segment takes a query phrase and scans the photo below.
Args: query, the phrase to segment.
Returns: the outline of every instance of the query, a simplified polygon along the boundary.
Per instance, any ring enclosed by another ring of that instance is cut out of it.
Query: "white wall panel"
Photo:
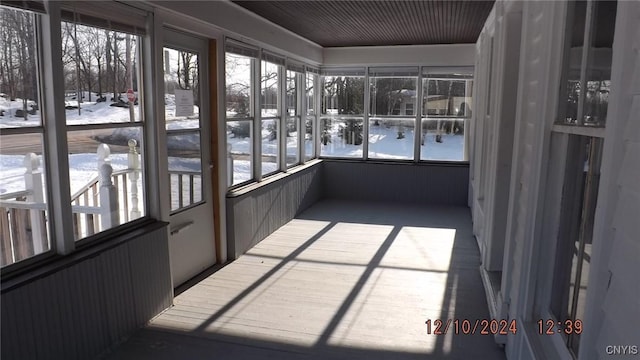
[[[289,56],[308,61],[315,65],[322,63],[322,48],[318,45],[266,20],[229,1],[156,1],[149,1],[153,6],[164,9],[180,17],[184,16],[189,17],[203,24],[217,28],[225,34],[242,41],[257,44],[267,49],[277,52],[282,55]]]
[[[323,48],[323,66],[342,65],[409,65],[442,66],[473,66],[475,62],[475,44],[449,44],[445,45],[425,45],[391,46],[350,47],[328,48]]]
[[[1,313],[2,325],[0,358],[5,359],[85,359],[94,358],[112,345],[121,341],[161,311],[171,305],[173,293],[170,279],[168,250],[166,229],[164,225],[128,241],[77,260],[71,260],[72,264],[24,284],[7,282],[3,283]]]
[[[640,210],[640,2],[619,1],[613,50],[611,89],[607,118],[600,186],[594,231],[592,264],[585,317],[586,326],[581,343],[581,359],[607,358],[606,345],[640,345],[640,333],[637,326],[640,321],[640,282],[637,277],[640,272],[640,225],[639,219]]]

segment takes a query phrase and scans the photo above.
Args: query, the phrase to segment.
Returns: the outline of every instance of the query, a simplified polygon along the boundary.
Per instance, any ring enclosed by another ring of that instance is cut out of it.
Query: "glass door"
[[[207,40],[166,29],[163,52],[165,121],[167,158],[170,193],[170,247],[172,274],[174,286],[178,286],[215,263],[214,215],[212,201],[210,145],[210,114],[208,104],[204,99],[208,90],[207,75]]]

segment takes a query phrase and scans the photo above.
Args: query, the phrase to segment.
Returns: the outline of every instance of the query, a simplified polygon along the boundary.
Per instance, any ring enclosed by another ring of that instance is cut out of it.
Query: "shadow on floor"
[[[472,235],[470,214],[466,208],[351,202],[328,200],[317,203],[237,260],[177,297],[175,306],[162,314],[106,357],[112,359],[422,359],[504,359],[504,353],[490,335],[453,335],[463,330],[452,323],[488,319],[489,313],[479,272],[479,251]],[[431,319],[431,331],[435,333],[437,320],[451,321],[447,335],[429,334],[426,321]],[[303,318],[295,321],[291,313]]]

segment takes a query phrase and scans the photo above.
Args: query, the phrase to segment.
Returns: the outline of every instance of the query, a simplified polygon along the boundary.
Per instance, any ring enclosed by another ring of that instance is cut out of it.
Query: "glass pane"
[[[603,146],[603,139],[597,138],[585,138],[584,146],[581,150],[586,154],[583,169],[583,194],[580,200],[580,226],[577,232],[576,247],[572,263],[570,290],[571,295],[568,311],[571,319],[584,319],[587,292],[589,281],[588,277],[592,253],[593,227],[597,203],[600,174],[600,168]],[[575,333],[570,335],[568,342],[574,353],[578,354],[580,335]]]
[[[171,211],[175,211],[185,207],[191,206],[204,200],[202,196],[203,191],[200,137],[199,129],[186,132],[172,133],[167,134],[168,152],[168,167],[171,191],[170,195],[171,203]]]
[[[565,64],[566,90],[565,99],[561,102],[566,104],[564,111],[564,122],[567,124],[577,124],[579,100],[581,93],[581,85],[580,81],[581,73],[581,65],[584,41],[584,34],[586,19],[586,11],[587,1],[575,1],[568,4],[568,14],[569,18],[568,29],[570,33],[570,42],[571,46],[568,50],[568,64]]]
[[[372,77],[370,80],[370,114],[375,116],[392,115],[414,115],[414,111],[416,99],[416,89],[417,77]]]
[[[27,12],[0,7],[0,32],[7,35],[0,37],[0,48],[4,49],[0,53],[0,83],[0,128],[40,126],[41,120],[38,97],[37,58],[35,35],[34,15]]]
[[[41,134],[23,134],[19,135],[0,135],[0,201],[0,266],[5,266],[45,252],[50,250],[51,246],[48,234],[47,192],[42,138]]]
[[[261,117],[275,117],[279,115],[279,100],[280,96],[279,89],[279,65],[271,63],[266,61],[262,61],[261,74]]]
[[[171,212],[177,211],[183,208],[195,205],[203,201],[203,175],[201,158],[202,154],[200,137],[199,84],[199,61],[197,53],[164,47],[164,59],[165,115],[167,134],[168,167],[170,180],[170,186]]]
[[[431,76],[427,79],[423,79],[423,115],[432,116],[446,116],[471,117],[472,86],[473,81],[469,79],[458,79],[448,78],[446,74],[441,77],[435,75]]]
[[[199,96],[198,55],[194,53],[186,51],[181,51],[164,47],[164,67],[165,71],[164,80],[164,91],[166,130],[186,129],[190,128],[195,129],[200,128]]]
[[[415,118],[377,118],[371,117],[369,120],[369,158],[394,159],[413,159],[414,147]]]
[[[364,121],[362,117],[341,117],[325,117],[320,119],[321,131],[320,135],[321,147],[321,156],[334,157],[355,157],[362,158],[363,154],[363,123]]]
[[[251,119],[243,121],[231,121],[227,122],[227,142],[228,156],[227,160],[228,168],[228,185],[232,186],[252,179],[252,128],[253,128]]]
[[[322,108],[322,114],[330,115],[345,114],[360,115],[364,114],[364,78],[353,76],[324,76],[323,81]]]
[[[68,132],[70,192],[71,197],[75,239],[78,240],[146,215],[144,198],[145,188],[143,158],[142,127],[125,127],[113,129],[74,131]],[[104,164],[110,164],[112,171],[110,176],[108,170],[100,171]],[[101,175],[106,177],[101,181]]]
[[[439,118],[422,118],[422,132],[420,158],[422,160],[464,161],[465,122],[470,120],[462,118]]]
[[[279,134],[278,124],[278,120],[275,119],[261,120],[261,131],[262,157],[261,155],[262,170],[261,174],[264,175],[272,173],[278,170],[279,147],[278,132]]]
[[[317,106],[316,107],[315,84],[317,79],[317,75],[308,73],[306,75],[306,97],[307,111],[307,115],[315,115]]]
[[[315,125],[316,119],[314,115],[310,117],[306,117],[305,124],[304,155],[305,161],[312,159],[314,157],[315,141],[314,142]]]
[[[299,149],[298,125],[300,118],[296,117],[294,118],[287,118],[286,123],[286,162],[287,166],[295,165],[299,162],[298,147]]]
[[[299,115],[298,112],[298,87],[299,73],[291,71],[286,71],[286,116],[295,116]]]
[[[248,118],[253,116],[251,99],[252,97],[252,84],[251,80],[253,59],[251,58],[229,53],[227,53],[225,60],[225,80],[226,87],[225,91],[226,113],[226,118]]]
[[[584,319],[586,299],[589,283],[588,274],[593,253],[592,249],[593,227],[595,212],[597,207],[603,139],[574,135],[570,135],[568,145],[567,164],[565,172],[565,185],[563,189],[561,209],[561,226],[559,230],[550,309],[558,321]],[[580,334],[575,333],[565,337],[568,346],[577,356],[580,342]],[[578,184],[578,186],[567,186],[570,184]]]
[[[139,86],[141,77],[140,60],[140,38],[135,35],[66,22],[62,22],[62,50],[63,54],[66,119],[69,125],[104,123],[135,122],[142,120],[142,107],[139,103]]]
[[[586,74],[586,83],[585,102],[583,120],[583,125],[604,126],[606,122],[609,95],[611,84],[612,47],[616,20],[617,5],[617,1],[596,1],[594,4],[594,10],[595,20],[593,24],[593,36],[588,50],[589,54],[588,66]]]

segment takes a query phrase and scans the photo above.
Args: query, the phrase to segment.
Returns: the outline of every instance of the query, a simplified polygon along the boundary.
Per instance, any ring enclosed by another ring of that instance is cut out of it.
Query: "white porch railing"
[[[114,172],[109,158],[111,149],[102,143],[97,150],[99,175],[90,181],[71,197],[75,239],[79,239],[134,219],[140,217],[139,202],[138,195],[141,189],[140,162],[135,140],[129,140],[128,169]],[[4,266],[27,258],[49,250],[50,244],[47,235],[48,220],[43,188],[43,180],[38,157],[31,153],[25,156],[25,190],[17,192],[0,195],[0,265]]]
[[[97,151],[98,159],[98,175],[91,180],[71,196],[73,230],[75,239],[80,239],[141,217],[139,196],[142,191],[140,157],[136,148],[137,142],[133,139],[128,142],[129,148],[127,159],[128,165],[126,169],[114,171],[110,159],[110,148],[105,144],[100,144]],[[24,162],[26,169],[24,176],[26,190],[0,195],[0,265],[5,266],[44,252],[50,249],[50,243],[48,239],[48,211],[44,196],[43,179],[38,158],[35,154],[31,153],[25,156]],[[201,184],[203,175],[197,171],[170,171],[172,210],[188,207],[202,201]]]

